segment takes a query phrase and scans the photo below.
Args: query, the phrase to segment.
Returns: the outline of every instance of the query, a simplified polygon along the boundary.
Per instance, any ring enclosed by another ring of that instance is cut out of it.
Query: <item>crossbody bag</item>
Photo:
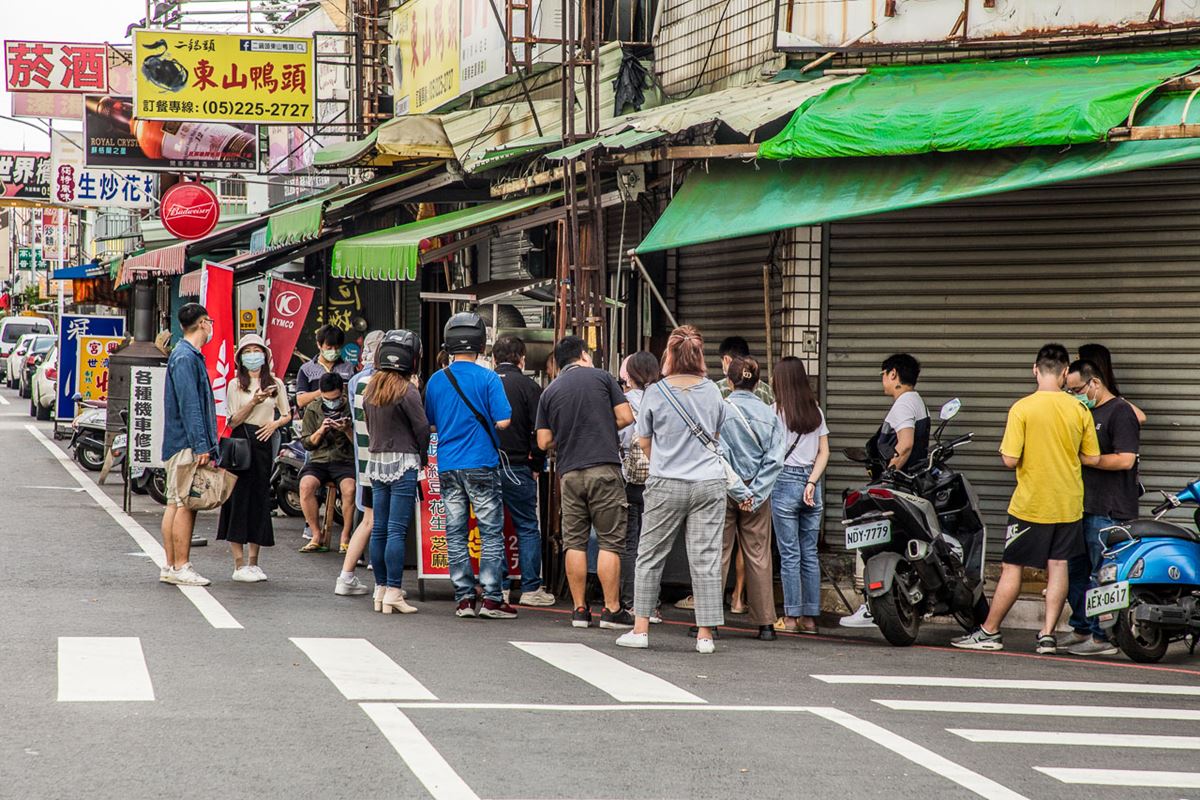
[[[496,449],[498,454],[501,454],[499,443],[492,426],[480,411],[477,410],[464,393],[448,365],[443,370],[453,388],[466,406],[486,432],[489,440]]]
[[[666,400],[681,418],[689,430],[703,446],[717,457],[724,470],[727,489],[733,489],[746,486],[744,482],[721,451],[720,447],[715,438],[706,432],[683,407],[671,391],[663,386],[665,379],[656,384]]]

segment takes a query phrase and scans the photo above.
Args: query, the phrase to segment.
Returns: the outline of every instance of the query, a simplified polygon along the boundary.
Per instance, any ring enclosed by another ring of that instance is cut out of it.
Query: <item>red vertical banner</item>
[[[219,264],[207,262],[203,265],[200,300],[213,322],[213,337],[201,350],[205,360],[215,400],[218,430],[223,430],[225,421],[227,386],[234,376],[235,322],[233,310],[234,274],[232,268]]]
[[[266,321],[264,329],[266,343],[270,351],[274,374],[281,377],[286,373],[294,352],[313,297],[315,287],[279,278],[272,278],[268,296]]]

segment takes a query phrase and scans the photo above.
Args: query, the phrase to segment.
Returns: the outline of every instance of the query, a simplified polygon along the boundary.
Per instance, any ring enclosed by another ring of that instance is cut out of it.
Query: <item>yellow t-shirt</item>
[[[1002,455],[1020,459],[1016,469],[1017,487],[1012,496],[1008,509],[1009,514],[1025,522],[1046,524],[1074,522],[1083,516],[1083,488],[1080,455],[1094,456],[1100,453],[1091,412],[1075,398],[1062,391],[1038,391],[1017,401],[1010,409],[1000,451]]]

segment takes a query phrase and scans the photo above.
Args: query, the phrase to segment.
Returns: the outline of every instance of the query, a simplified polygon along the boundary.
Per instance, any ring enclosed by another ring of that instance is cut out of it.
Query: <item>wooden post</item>
[[[767,379],[769,384],[773,376],[773,368],[774,354],[772,324],[772,309],[770,297],[770,264],[763,264],[763,284],[764,318],[766,337],[766,365]]]

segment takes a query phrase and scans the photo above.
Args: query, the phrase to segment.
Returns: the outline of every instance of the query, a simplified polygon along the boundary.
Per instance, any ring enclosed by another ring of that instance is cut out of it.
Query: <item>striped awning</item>
[[[128,257],[122,260],[116,280],[118,286],[127,285],[137,278],[153,275],[169,276],[183,273],[187,258],[186,254],[187,242],[182,242],[177,244]]]

